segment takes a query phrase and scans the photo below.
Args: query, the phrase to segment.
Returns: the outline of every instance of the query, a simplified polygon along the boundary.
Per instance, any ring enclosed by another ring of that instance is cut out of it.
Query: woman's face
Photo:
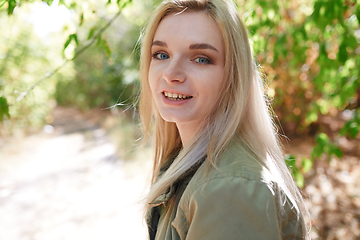
[[[204,12],[184,12],[180,14],[173,14],[165,17],[160,23],[155,33],[151,49],[152,57],[149,70],[149,84],[156,104],[160,114],[165,121],[175,122],[179,128],[179,124],[188,123],[193,124],[197,126],[212,112],[217,105],[217,100],[221,90],[224,72],[225,50],[222,35],[215,21]]]

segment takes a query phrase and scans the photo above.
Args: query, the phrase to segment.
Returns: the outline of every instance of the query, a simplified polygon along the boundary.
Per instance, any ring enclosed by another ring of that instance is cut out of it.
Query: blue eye
[[[194,60],[194,61],[201,64],[210,64],[211,62],[212,61],[208,58],[204,57],[199,57]]]
[[[153,58],[161,60],[167,59],[170,57],[165,53],[155,53],[154,55],[153,53]]]

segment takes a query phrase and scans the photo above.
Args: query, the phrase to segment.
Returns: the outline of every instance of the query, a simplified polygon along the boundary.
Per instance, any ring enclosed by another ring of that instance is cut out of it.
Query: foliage
[[[135,91],[137,80],[137,71],[131,70],[137,67],[127,62],[122,57],[129,54],[121,48],[114,48],[118,46],[113,46],[111,57],[109,60],[106,52],[99,48],[93,48],[89,49],[81,56],[74,61],[74,69],[76,72],[75,78],[58,82],[55,97],[59,105],[75,105],[84,110],[99,106],[104,107],[109,107],[119,103],[126,103],[130,104],[129,100]],[[124,50],[132,49],[132,46]],[[125,42],[121,41],[120,44]]]
[[[98,106],[107,107],[117,105],[131,105],[134,98],[134,94],[138,88],[138,65],[140,54],[138,46],[136,45],[140,30],[148,15],[144,14],[147,5],[143,3],[142,6],[129,6],[126,13],[117,20],[112,23],[107,32],[97,36],[94,35],[99,26],[103,24],[103,20],[99,20],[95,25],[84,23],[83,28],[78,30],[78,35],[87,36],[88,39],[95,37],[97,47],[89,49],[81,56],[74,60],[76,73],[75,78],[70,81],[60,81],[57,86],[56,99],[59,104],[64,105],[75,105],[84,110]]]
[[[296,164],[296,157],[292,155],[286,155],[285,158],[285,162],[287,166],[291,172],[296,182],[296,183],[299,187],[303,187],[304,183],[304,177],[300,170],[299,169]]]
[[[360,48],[360,2],[352,0],[283,0],[279,1],[255,0],[234,0],[248,28],[255,56],[260,65],[268,83],[267,94],[272,100],[274,109],[286,135],[291,136],[309,134],[315,136],[315,144],[311,156],[302,156],[300,161],[296,156],[288,155],[285,160],[300,187],[305,183],[303,175],[312,168],[314,161],[326,158],[330,161],[334,157],[341,158],[343,153],[337,142],[340,136],[358,138],[360,129],[360,83],[359,72]],[[0,119],[3,123],[8,122],[11,114],[13,121],[20,121],[23,114],[30,116],[36,112],[43,112],[42,116],[32,119],[44,119],[49,100],[54,97],[60,105],[75,105],[83,109],[99,106],[106,107],[125,102],[130,98],[137,87],[137,75],[139,52],[136,44],[140,30],[148,17],[149,11],[160,0],[138,1],[123,0],[89,1],[60,0],[58,5],[64,5],[75,13],[72,25],[62,31],[61,54],[66,61],[72,61],[71,73],[57,75],[57,79],[45,82],[31,90],[34,94],[24,102],[13,105],[21,96],[15,96],[14,91],[22,92],[36,79],[40,79],[40,70],[52,65],[48,57],[34,49],[45,49],[39,46],[33,46],[37,41],[34,37],[29,39],[17,36],[10,42],[18,42],[17,46],[0,42],[0,48],[4,49],[6,61],[0,62]],[[0,0],[0,10],[5,10],[8,18],[16,18],[17,12],[16,7],[22,8],[33,1],[17,0]],[[341,118],[345,113],[350,116],[334,135],[322,122],[323,117]],[[24,62],[39,62],[36,73],[24,69],[30,69]],[[106,16],[113,15],[123,13],[122,17],[115,21],[118,15],[109,20]],[[43,0],[49,6],[55,3],[51,0]],[[88,48],[92,43],[96,43],[94,48]],[[36,104],[40,104],[43,108],[35,108]],[[4,19],[4,14],[0,11],[0,16]],[[130,1],[135,4],[126,6]]]
[[[72,40],[74,40],[77,46],[79,44],[78,41],[77,34],[70,34],[64,45],[64,52],[65,50],[69,45]]]
[[[340,148],[335,144],[331,142],[328,136],[324,133],[321,133],[316,136],[316,144],[314,148],[313,147],[312,156],[311,156],[314,160],[315,158],[319,158],[323,155],[321,154],[327,154],[328,156],[328,160],[330,163],[332,155],[334,155],[339,158],[341,158],[343,154]]]
[[[0,121],[4,121],[3,120],[4,115],[8,117],[9,119],[10,117],[9,110],[8,106],[7,101],[5,98],[1,97],[0,98],[0,107],[1,105],[0,112]]]
[[[55,91],[55,87],[58,77],[67,75],[62,72],[51,81],[44,82],[37,87],[33,89],[31,93],[22,104],[10,105],[24,97],[24,94],[34,82],[44,77],[44,75],[54,69],[59,62],[61,57],[54,55],[53,46],[52,44],[45,45],[38,37],[33,30],[30,23],[25,22],[29,15],[29,10],[24,6],[21,10],[17,10],[16,13],[9,18],[0,11],[0,31],[3,33],[0,38],[0,114],[1,134],[10,134],[15,128],[26,128],[32,130],[29,128],[42,126],[49,112],[51,104],[52,95]]]
[[[33,32],[32,34],[26,33],[32,30],[32,26],[21,24],[15,28],[14,25],[3,25],[4,31],[10,33],[15,31],[23,33],[22,37],[14,34],[5,34],[3,39],[4,41],[3,47],[5,59],[0,64],[0,69],[2,85],[6,88],[0,88],[0,96],[3,102],[7,103],[0,106],[2,115],[6,117],[2,123],[2,134],[11,132],[13,128],[28,128],[32,126],[39,126],[48,121],[47,116],[51,107],[51,101],[54,97],[55,89],[57,96],[61,95],[61,87],[60,92],[54,87],[60,83],[67,83],[78,80],[71,70],[72,66],[69,61],[74,59],[84,52],[92,43],[97,42],[97,46],[106,54],[106,59],[109,59],[112,53],[108,41],[102,34],[120,14],[122,10],[131,0],[115,1],[120,10],[109,22],[105,19],[95,16],[95,8],[102,14],[108,11],[102,3],[100,3],[101,8],[96,6],[97,2],[92,1],[94,8],[84,12],[84,4],[80,5],[79,1],[70,3],[68,0],[66,6],[80,12],[79,22],[75,22],[75,26],[69,26],[65,27],[60,38],[58,34],[49,41],[47,43],[41,40],[36,40]],[[62,56],[60,51],[53,60],[53,54],[49,54],[51,50],[45,46],[50,42],[55,42],[59,39],[63,39],[65,34],[69,34],[65,40]],[[0,12],[2,18],[10,22],[15,22],[19,18],[24,18],[24,11],[31,4],[22,6],[16,11],[8,12],[9,17],[4,16],[3,12]],[[80,108],[86,104],[90,107],[100,105],[84,103],[77,101],[71,101],[72,94],[66,94],[72,90],[73,84],[70,88],[65,90],[61,98],[72,104],[78,104]],[[36,69],[36,73],[26,74],[26,71],[18,71],[20,79],[9,76],[17,69]],[[91,26],[87,39],[83,41],[82,33],[88,29],[80,29],[81,25]],[[13,2],[1,2],[2,7],[12,8]],[[101,86],[105,79],[98,75],[97,85]],[[112,98],[107,103],[111,102],[115,103],[118,98],[115,94],[111,94]],[[98,18],[96,27],[90,23],[91,18]],[[114,88],[109,89],[118,94],[124,89]],[[17,60],[12,61],[13,57],[12,52],[17,52]],[[27,1],[17,1],[17,6],[23,5]],[[53,80],[43,81],[57,73]],[[55,59],[60,59],[65,58],[62,65]],[[122,79],[118,79],[117,85],[124,87],[121,83]],[[108,92],[103,92],[97,93],[107,97]],[[27,101],[18,104],[25,96]],[[90,24],[84,24],[84,19],[88,19]],[[43,62],[36,65],[36,58]],[[89,99],[94,99],[89,95],[82,95]],[[76,92],[82,91],[81,87],[77,87]],[[43,1],[50,5],[54,1]],[[88,56],[87,60],[89,63],[92,59]],[[21,78],[28,78],[24,83]],[[26,97],[30,92],[33,97]],[[64,0],[59,2],[59,4],[65,4]],[[67,69],[66,74],[61,73],[65,69]],[[36,103],[40,103],[38,110]],[[18,47],[24,46],[23,50]],[[77,45],[78,47],[76,52],[74,52]],[[88,69],[81,69],[86,72]],[[108,5],[112,3],[108,0]],[[78,31],[74,32],[77,27]],[[88,6],[91,2],[87,2]],[[49,71],[52,67],[53,71]],[[12,117],[10,121],[10,114]]]
[[[339,133],[342,135],[349,136],[352,138],[354,138],[358,135],[360,128],[360,109],[356,109],[353,113],[353,118],[347,122],[345,124]]]
[[[288,156],[286,159],[299,186],[303,185],[302,174],[308,171],[315,159],[321,159],[323,155],[327,155],[329,162],[333,155],[340,158],[343,152],[331,138],[336,139],[336,135],[329,137],[320,121],[323,116],[340,117],[344,110],[351,111],[352,119],[337,133],[354,138],[359,134],[360,83],[359,72],[360,48],[360,17],[359,13],[360,2],[339,0],[327,1],[320,0],[314,1],[296,1],[292,0],[284,1],[236,1],[243,14],[245,22],[249,29],[250,37],[253,41],[254,53],[267,77],[268,83],[267,95],[273,99],[273,106],[285,131],[285,135],[311,134],[318,133],[315,138],[316,142],[310,158],[303,158],[302,162],[295,165],[295,156]]]

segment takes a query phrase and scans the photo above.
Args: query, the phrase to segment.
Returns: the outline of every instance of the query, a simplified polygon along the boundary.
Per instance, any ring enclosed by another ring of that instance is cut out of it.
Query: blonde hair
[[[149,135],[151,123],[154,117],[155,156],[151,189],[147,198],[147,203],[153,202],[158,196],[162,194],[179,178],[206,156],[205,164],[215,167],[218,159],[218,155],[222,153],[233,137],[237,137],[257,158],[261,165],[270,170],[276,181],[297,211],[303,222],[303,213],[307,211],[302,197],[291,176],[284,161],[275,125],[270,114],[270,108],[264,95],[263,85],[256,66],[252,56],[245,26],[237,14],[235,6],[228,0],[172,0],[163,2],[155,11],[147,26],[143,40],[140,69],[141,86],[140,105],[140,112],[145,138]],[[179,13],[183,11],[205,12],[215,20],[223,36],[225,51],[224,80],[223,89],[219,95],[218,104],[212,114],[208,116],[201,129],[194,137],[192,143],[184,149],[175,123],[164,121],[161,117],[152,97],[148,79],[148,75],[151,58],[151,46],[155,32],[161,20],[170,14]],[[155,181],[159,173],[159,169],[166,159],[174,153],[179,153],[165,173]]]

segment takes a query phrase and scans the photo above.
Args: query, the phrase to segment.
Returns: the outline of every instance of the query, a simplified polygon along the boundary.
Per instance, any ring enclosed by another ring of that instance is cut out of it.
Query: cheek
[[[224,81],[224,68],[222,67],[218,69],[217,74],[217,80],[216,78],[217,84],[217,88],[219,92],[223,90],[223,85],[225,84]]]
[[[219,70],[220,71],[214,71],[209,74],[208,73],[205,79],[204,88],[205,89],[206,89],[215,97],[220,94],[221,89],[222,91],[223,79],[223,72]]]

